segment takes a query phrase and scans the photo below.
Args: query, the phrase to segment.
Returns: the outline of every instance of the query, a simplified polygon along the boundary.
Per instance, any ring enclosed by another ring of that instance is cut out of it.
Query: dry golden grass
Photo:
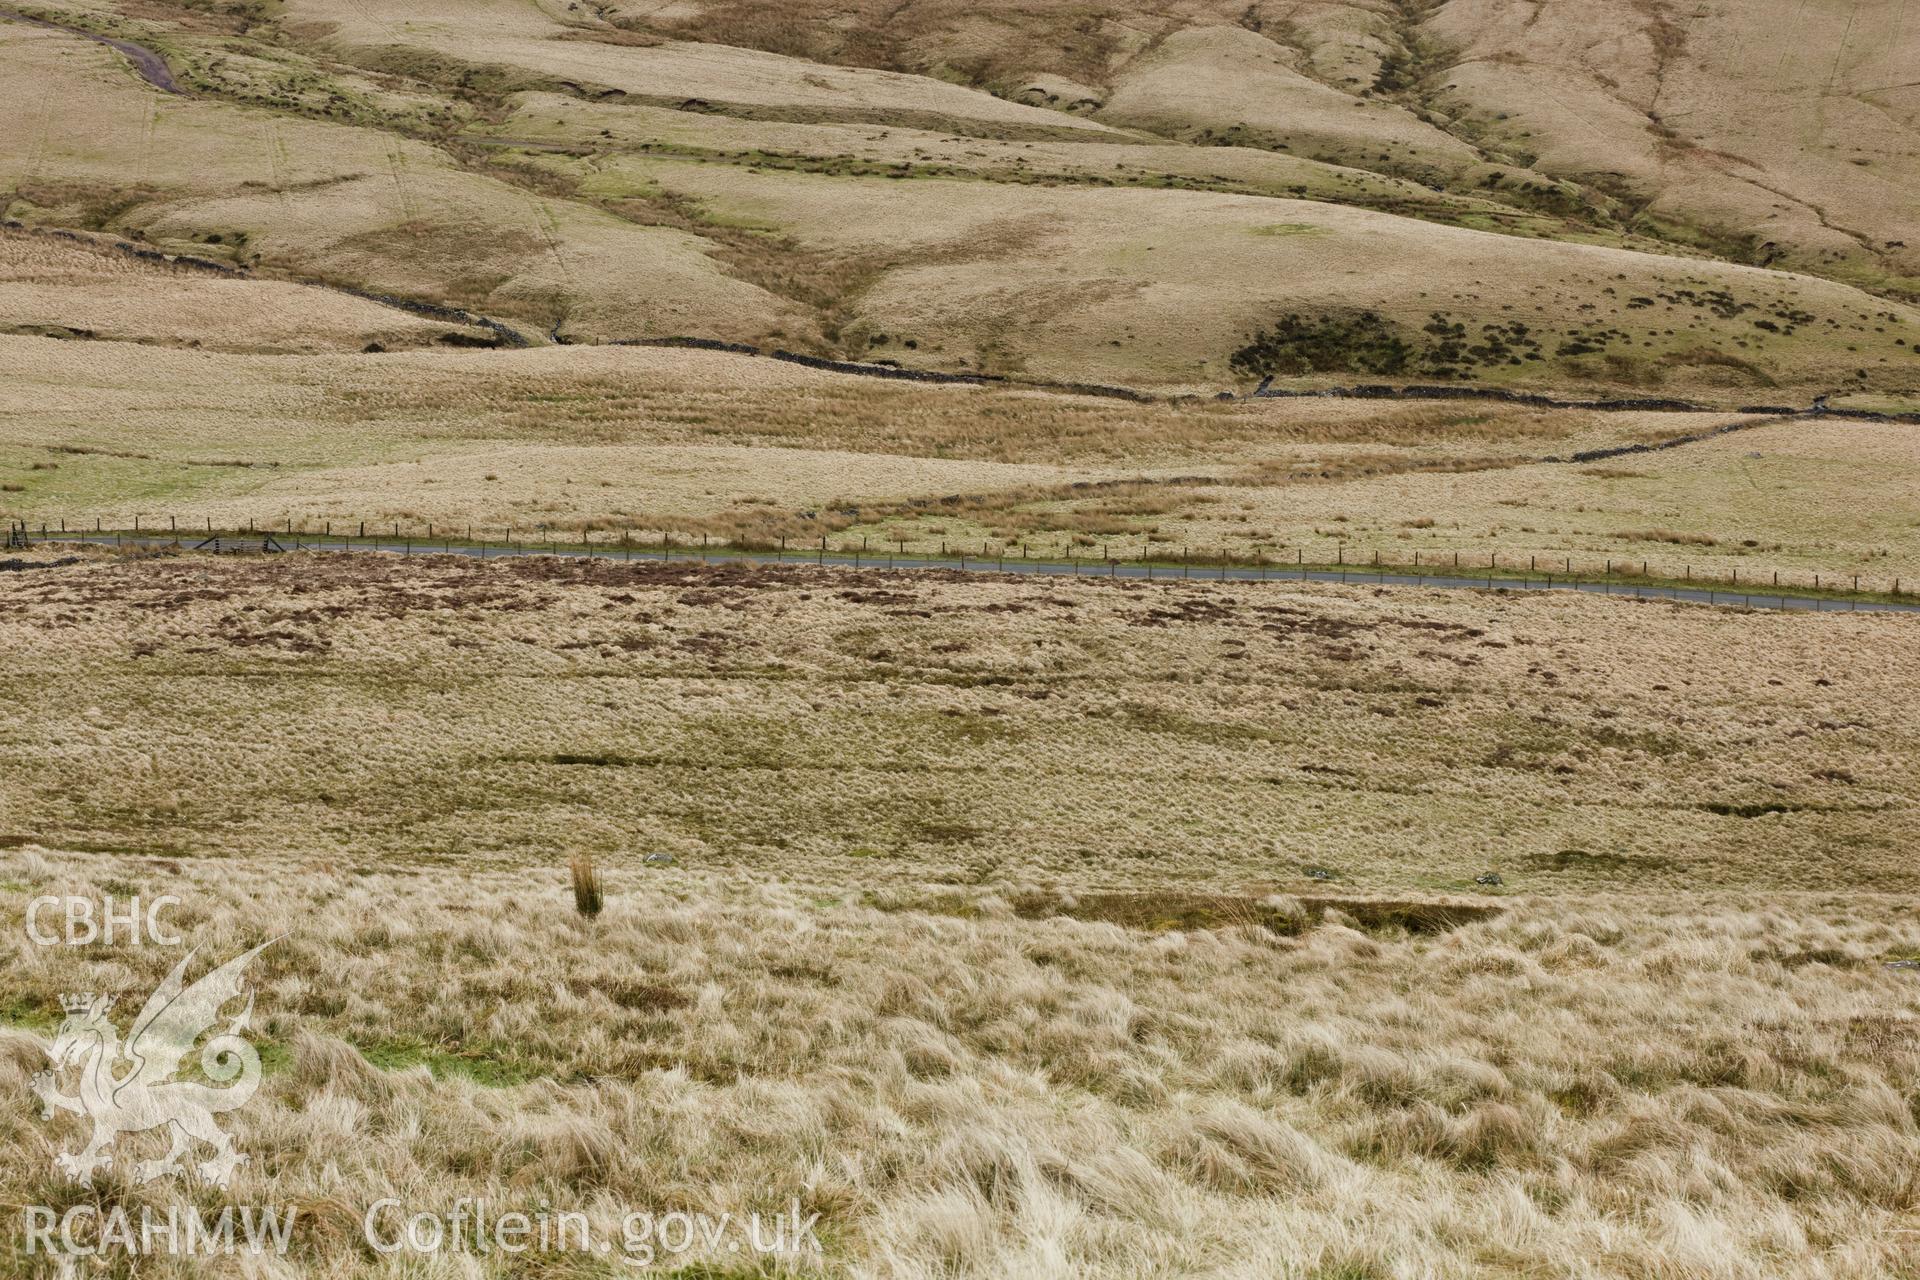
[[[1778,570],[1788,584],[1807,585],[1818,572],[1829,584],[1859,575],[1875,589],[1920,583],[1920,438],[1910,425],[1803,420],[1755,427],[1675,449],[1600,463],[1500,466],[1497,448],[1470,439],[1442,450],[1416,447],[1364,456],[1332,448],[1300,453],[1237,483],[1174,494],[1175,506],[1152,519],[1153,533],[1173,544],[1248,553],[1258,545],[1304,550],[1308,560],[1333,560],[1339,545],[1350,562],[1366,562],[1376,551],[1388,563],[1446,566],[1458,552],[1470,566],[1496,552],[1504,565],[1560,570],[1569,558],[1581,573],[1601,572],[1608,561],[1670,577],[1692,576],[1765,585]],[[1638,422],[1609,420],[1621,442],[1677,438],[1710,426],[1698,416],[1650,414]],[[1065,526],[1067,508],[1041,505],[1019,513],[1039,527]],[[1463,473],[1447,469],[1446,458],[1490,454],[1483,465]],[[1572,453],[1564,441],[1531,442],[1535,455]]]
[[[1171,34],[1113,74],[1112,90],[1097,117],[1177,137],[1227,140],[1433,179],[1457,178],[1481,165],[1476,149],[1387,98],[1358,98],[1346,88],[1326,85],[1301,69],[1268,35],[1245,26],[1221,24],[1190,28]]]
[[[106,228],[160,247],[475,309],[516,322],[540,340],[553,328],[585,340],[685,333],[757,339],[800,317],[778,299],[719,270],[697,238],[671,228],[639,226],[606,212],[465,170],[437,147],[382,131],[203,99],[164,98],[127,75],[117,55],[76,37],[0,22],[0,111],[27,123],[0,136],[0,183],[9,216],[32,223]]]
[[[211,957],[280,935],[257,969],[263,1094],[232,1121],[250,1163],[228,1197],[301,1207],[288,1259],[142,1260],[139,1276],[578,1278],[631,1274],[612,1257],[381,1259],[360,1242],[360,1216],[383,1195],[434,1210],[463,1197],[584,1209],[605,1232],[625,1209],[818,1212],[826,1253],[790,1270],[860,1277],[1891,1280],[1920,1270],[1920,976],[1911,831],[1920,800],[1919,634],[1904,615],[1784,615],[1582,596],[576,561],[146,555],[49,544],[0,558],[0,914],[43,894],[179,895],[177,921]],[[553,529],[1045,553],[1563,563],[1920,580],[1920,439],[1910,427],[1363,400],[1155,401],[879,382],[713,352],[559,345],[688,333],[921,365],[1210,392],[1272,372],[1307,385],[1443,378],[1800,404],[1816,392],[1905,408],[1916,390],[1915,124],[1901,77],[1913,40],[1894,7],[1566,5],[919,0],[629,2],[73,0],[60,14],[161,49],[187,93],[162,96],[96,43],[0,20],[0,214],[250,264],[256,280],[217,280],[0,232],[0,517],[53,524],[252,524],[559,538]],[[91,1192],[54,1179],[51,1155],[74,1136],[30,1105],[63,990],[148,991],[177,957],[161,948],[37,948],[0,932],[0,1206],[172,1206],[213,1197],[111,1170]],[[345,352],[431,343],[447,330],[295,282],[339,281],[499,315],[538,350]],[[1744,429],[1671,450],[1570,465],[1540,458]],[[706,1253],[688,1280],[786,1274]]]
[[[884,357],[904,363],[1210,391],[1269,372],[1324,381],[1371,375],[1797,398],[1828,389],[1898,396],[1913,390],[1915,312],[1846,284],[1708,259],[1755,257],[1722,235],[1631,216],[1614,197],[1540,175],[1467,137],[1399,87],[1363,83],[1391,66],[1426,84],[1430,52],[1402,18],[1327,7],[1283,21],[1192,6],[1153,16],[1123,39],[1118,15],[1028,14],[1043,26],[1085,19],[1084,41],[1108,58],[1097,115],[1126,129],[980,91],[1032,96],[959,55],[902,72],[840,67],[718,43],[733,25],[753,44],[767,21],[728,8],[698,42],[680,38],[687,13],[624,14],[482,0],[433,7],[301,0],[271,22],[213,31],[198,9],[150,0],[113,28],[165,47],[191,94],[168,99],[132,81],[116,54],[55,31],[5,26],[0,109],[27,123],[0,146],[0,182],[14,214],[41,223],[98,225],[177,248],[208,245],[270,269],[449,301],[512,319],[533,337],[588,342],[687,333]],[[1323,342],[1306,360],[1249,346],[1296,315],[1311,326],[1380,325],[1408,350],[1387,360],[1366,343]],[[1003,28],[943,10],[902,19],[936,46],[974,46]],[[1792,258],[1793,264],[1899,294],[1858,256]]]
[[[697,210],[702,221],[792,240],[852,284],[832,329],[849,349],[915,366],[1175,387],[1205,392],[1251,380],[1230,358],[1286,317],[1377,317],[1419,349],[1437,353],[1432,334],[1460,325],[1453,375],[1472,381],[1582,387],[1622,383],[1682,395],[1692,390],[1911,386],[1920,313],[1836,283],[1607,247],[1492,234],[1324,202],[1177,190],[1049,188],[933,178],[896,180],[630,155],[539,158],[604,201],[668,199]],[[1439,354],[1410,356],[1387,372],[1364,379],[1369,352],[1356,346],[1309,370],[1275,366],[1283,374],[1352,380],[1434,380]],[[1523,344],[1494,346],[1495,331],[1518,323]]]
[[[425,10],[399,0],[287,0],[285,16],[310,31],[325,31],[328,44],[340,50],[395,48],[451,57],[470,64],[505,64],[558,80],[677,104],[690,99],[724,107],[798,109],[833,119],[924,121],[947,127],[1027,130],[1045,134],[1111,134],[1105,126],[1010,102],[937,79],[835,67],[721,44],[666,41],[650,44],[562,39],[591,23],[591,15],[508,0],[469,0]]]
[[[236,1177],[235,1198],[303,1207],[285,1276],[455,1275],[457,1266],[372,1258],[357,1241],[365,1209],[385,1195],[430,1208],[463,1195],[585,1209],[614,1238],[624,1206],[742,1212],[799,1199],[822,1219],[826,1274],[862,1276],[1525,1276],[1893,1277],[1912,1265],[1916,997],[1910,977],[1880,968],[1881,956],[1920,945],[1910,917],[1891,901],[1714,898],[1680,910],[1629,897],[1574,903],[1516,901],[1501,918],[1431,937],[1326,924],[1296,940],[1233,924],[1158,935],[1101,923],[1020,919],[987,901],[973,918],[874,909],[856,891],[823,893],[778,879],[625,869],[609,911],[589,926],[573,916],[561,868],[344,874],[341,863],[292,856],[256,866],[17,850],[0,856],[10,900],[42,892],[178,893],[193,939],[222,955],[285,931],[257,966],[257,1028],[277,1066],[231,1126],[254,1161]],[[151,987],[173,959],[164,949],[24,951],[9,936],[10,1028],[0,1032],[0,1086],[24,1095],[64,989]],[[0,1115],[9,1201],[66,1204],[72,1195],[41,1171],[67,1127],[42,1125],[18,1105]],[[104,1205],[178,1205],[184,1193],[111,1175],[95,1194]],[[154,1277],[244,1275],[234,1258],[186,1265],[161,1257],[141,1264]],[[472,1258],[463,1275],[517,1275],[507,1260]]]
[[[1897,836],[1915,801],[1911,622],[1891,615],[1786,616],[1569,597],[1062,580],[1007,582],[732,567],[296,557],[267,564],[189,558],[6,574],[11,820],[53,843],[247,857],[275,844],[379,863],[511,864],[656,847],[712,869],[778,866],[822,878],[862,874],[868,855],[893,872],[959,884],[1014,873],[1116,888],[1311,889],[1314,865],[1365,891],[1466,890],[1489,869],[1524,891],[1912,888],[1920,882]],[[60,754],[32,751],[35,740],[74,744]]]
[[[540,92],[512,94],[504,119],[476,121],[462,137],[513,140],[601,152],[688,153],[713,162],[853,175],[966,176],[1002,183],[1185,186],[1283,196],[1299,195],[1416,213],[1439,220],[1476,218],[1541,235],[1563,234],[1562,221],[1529,215],[1481,196],[1436,191],[1417,182],[1250,147],[1168,145],[1159,139],[1042,140],[1020,141],[962,135],[930,129],[823,122],[787,122],[649,106],[631,101],[599,102]]]
[[[456,341],[481,342],[490,338],[483,330],[455,323],[428,320],[352,296],[269,280],[234,279],[137,259],[106,246],[77,243],[24,232],[0,230],[0,326],[14,334],[43,334],[241,352],[303,353],[360,351],[371,344],[389,350]]]
[[[1744,261],[1769,262],[1913,294],[1920,277],[1920,142],[1913,113],[1915,34],[1898,4],[1810,7],[1786,0],[1746,0],[1714,10],[1685,11],[1627,0],[1550,9],[1504,0],[1418,5],[1322,3],[1303,6],[1191,0],[1169,5],[1060,5],[1043,0],[810,7],[812,23],[731,0],[697,0],[659,13],[654,5],[620,4],[630,22],[694,39],[743,44],[836,62],[953,72],[1013,97],[1100,120],[1208,142],[1275,148],[1375,171],[1411,175],[1720,252]]]
[[[211,957],[285,934],[254,969],[266,1085],[229,1123],[248,1154],[230,1197],[302,1208],[283,1276],[520,1275],[509,1259],[382,1260],[359,1244],[361,1215],[385,1195],[431,1210],[463,1196],[582,1209],[615,1237],[621,1209],[820,1212],[824,1272],[858,1276],[1534,1276],[1898,1277],[1915,1263],[1919,987],[1886,963],[1920,953],[1904,837],[1915,803],[1914,631],[1894,618],[1780,617],[1590,600],[1006,581],[564,563],[111,560],[0,575],[7,668],[0,672],[0,903],[15,914],[39,894],[178,895],[173,921]],[[49,1162],[71,1128],[41,1123],[24,1099],[67,990],[147,991],[178,957],[164,948],[31,948],[18,929],[1,936],[0,1137],[6,1203],[73,1203]],[[124,1163],[87,1197],[108,1207],[183,1204],[176,1185],[133,1186]],[[568,861],[592,857],[606,883],[602,913],[575,912]],[[141,1274],[239,1276],[244,1262],[156,1259]],[[538,1274],[612,1274],[580,1258]],[[1507,884],[1481,891],[1467,877],[1496,866]]]
[[[1608,185],[1626,196],[1648,226],[1666,223],[1682,240],[1691,234],[1761,261],[1902,290],[1911,298],[1920,282],[1920,136],[1911,71],[1920,61],[1920,36],[1898,4],[1808,6],[1789,0],[1756,0],[1686,11],[1622,0],[1547,9],[1500,0],[1437,7],[1426,29],[1459,52],[1430,82],[1437,104],[1472,134],[1529,156],[1545,172]]]
[[[1141,404],[1019,390],[913,386],[817,372],[786,363],[698,351],[588,348],[301,358],[214,357],[111,344],[0,338],[0,371],[10,388],[0,466],[0,513],[51,527],[206,525],[370,529],[525,539],[545,529],[658,539],[663,530],[757,543],[832,537],[923,553],[1009,541],[1036,554],[1134,558],[1146,551],[1310,561],[1468,563],[1604,570],[1606,562],[1756,583],[1862,579],[1872,589],[1920,581],[1914,432],[1907,426],[1805,421],[1763,425],[1677,449],[1589,465],[1535,463],[1536,458],[1674,439],[1749,420],[1737,415],[1547,411],[1488,404],[1315,399]]]

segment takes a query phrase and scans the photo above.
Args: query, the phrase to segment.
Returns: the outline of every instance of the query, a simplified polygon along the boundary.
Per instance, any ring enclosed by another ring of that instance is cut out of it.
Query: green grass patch
[[[63,1019],[57,1001],[52,997],[23,994],[15,994],[0,999],[0,1025],[51,1035]]]
[[[461,1079],[486,1087],[497,1088],[511,1087],[529,1082],[542,1074],[527,1064],[506,1055],[479,1049],[448,1050],[405,1039],[382,1039],[355,1045],[370,1065],[384,1071],[401,1071],[424,1065],[436,1080]]]

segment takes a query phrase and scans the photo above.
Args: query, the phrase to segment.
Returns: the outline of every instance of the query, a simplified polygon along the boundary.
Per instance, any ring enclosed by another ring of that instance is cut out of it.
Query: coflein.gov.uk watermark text
[[[417,1211],[390,1197],[369,1204],[361,1223],[365,1247],[379,1256],[589,1255],[611,1258],[640,1269],[696,1257],[803,1261],[819,1258],[818,1213],[804,1214],[797,1199],[779,1213],[628,1212],[610,1215],[540,1206],[531,1210],[501,1209],[484,1199],[460,1198],[443,1210]],[[226,1206],[217,1212],[185,1206],[102,1207],[82,1204],[61,1211],[49,1206],[25,1206],[20,1217],[25,1253],[67,1263],[83,1259],[285,1255],[298,1244],[298,1206]]]
[[[382,1199],[369,1206],[362,1223],[365,1240],[373,1252],[384,1255],[578,1254],[612,1256],[639,1268],[692,1255],[802,1259],[818,1256],[822,1249],[815,1233],[820,1213],[804,1214],[797,1198],[779,1213],[628,1212],[595,1218],[576,1210],[504,1210],[483,1199],[461,1198],[442,1212],[410,1211],[397,1199]]]

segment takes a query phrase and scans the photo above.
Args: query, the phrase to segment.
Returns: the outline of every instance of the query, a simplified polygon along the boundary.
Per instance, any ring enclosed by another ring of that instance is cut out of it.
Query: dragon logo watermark
[[[80,1152],[62,1152],[55,1158],[58,1170],[79,1184],[90,1185],[95,1171],[113,1168],[112,1148],[121,1136],[168,1128],[172,1144],[164,1157],[135,1165],[134,1180],[143,1184],[188,1171],[187,1158],[197,1142],[213,1148],[211,1156],[193,1166],[204,1183],[223,1188],[248,1157],[235,1150],[233,1139],[215,1119],[246,1104],[258,1089],[262,1069],[257,1051],[245,1037],[253,1009],[253,996],[244,983],[245,968],[271,941],[234,958],[188,985],[184,977],[195,952],[189,952],[150,996],[134,1020],[124,1045],[108,1015],[114,998],[90,994],[62,996],[66,1016],[48,1052],[54,1069],[36,1074],[31,1085],[42,1101],[42,1120],[64,1110],[92,1121],[92,1137]],[[188,1053],[220,1019],[221,1009],[245,995],[246,1005],[199,1049],[199,1078],[176,1078]],[[77,1094],[60,1093],[55,1077],[70,1067],[78,1067]]]

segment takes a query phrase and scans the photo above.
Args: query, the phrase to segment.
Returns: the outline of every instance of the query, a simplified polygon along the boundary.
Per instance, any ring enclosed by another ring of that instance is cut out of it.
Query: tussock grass
[[[569,866],[571,886],[575,908],[580,915],[590,918],[598,917],[604,908],[604,900],[599,873],[591,855],[577,852],[570,860]]]
[[[253,1161],[236,1175],[235,1198],[303,1206],[290,1275],[400,1277],[403,1263],[366,1257],[357,1223],[376,1198],[436,1204],[462,1196],[583,1208],[605,1225],[626,1205],[721,1213],[800,1202],[820,1214],[828,1255],[799,1274],[1033,1274],[1052,1258],[1079,1275],[1195,1274],[1230,1256],[1239,1274],[1486,1276],[1489,1241],[1512,1270],[1827,1278],[1900,1274],[1920,1152],[1907,1099],[1920,1081],[1915,991],[1881,956],[1920,949],[1911,914],[1893,897],[1704,893],[1683,902],[1630,894],[1514,901],[1505,914],[1441,933],[1362,932],[1332,920],[1296,938],[1222,919],[1152,933],[1061,915],[1023,919],[985,886],[972,918],[873,909],[792,868],[645,880],[605,911],[593,949],[574,947],[563,912],[565,876],[467,867],[362,868],[291,850],[246,861],[136,858],[21,847],[0,853],[0,896],[116,890],[180,895],[179,922],[213,955],[286,934],[256,965],[256,1032],[270,1066],[260,1096],[228,1121]],[[38,1011],[60,990],[150,988],[174,959],[159,948],[34,950],[10,935],[2,954],[18,996],[0,1010],[0,1087],[23,1092],[52,1029]],[[47,1144],[75,1135],[15,1107],[0,1114],[0,1195],[45,1203]],[[137,1187],[115,1170],[100,1193],[127,1207],[182,1203],[178,1183]],[[167,1278],[204,1273],[159,1257],[142,1265]],[[474,1275],[514,1275],[506,1259],[473,1258]]]
[[[114,558],[1,576],[0,911],[45,893],[177,895],[173,921],[212,956],[285,934],[256,966],[264,1089],[231,1123],[250,1163],[231,1194],[303,1207],[291,1275],[400,1277],[406,1263],[366,1257],[357,1222],[375,1199],[579,1205],[605,1224],[624,1206],[734,1213],[799,1201],[822,1217],[829,1275],[1183,1275],[1231,1264],[1248,1275],[1486,1275],[1490,1247],[1510,1271],[1844,1278],[1898,1273],[1917,1199],[1920,988],[1888,962],[1920,953],[1902,836],[1915,803],[1911,630],[1894,618],[1763,616],[1571,598],[999,579],[541,561]],[[150,990],[175,959],[162,948],[35,948],[20,931],[0,935],[0,1093],[25,1093],[67,990]],[[49,1202],[48,1144],[72,1137],[18,1107],[0,1111],[0,1200]],[[675,855],[600,904],[591,948],[578,946],[577,888],[659,850]],[[112,1172],[98,1194],[163,1210],[189,1191]],[[1495,902],[1471,883],[1490,864],[1507,880]],[[1305,868],[1337,866],[1337,894]],[[156,1276],[202,1274],[152,1258]]]

